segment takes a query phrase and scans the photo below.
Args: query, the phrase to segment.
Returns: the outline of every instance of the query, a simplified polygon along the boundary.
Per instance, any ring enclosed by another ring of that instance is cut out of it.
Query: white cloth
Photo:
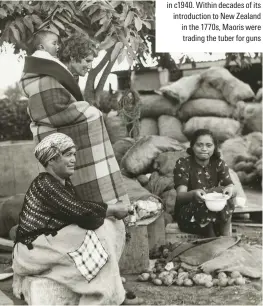
[[[65,65],[57,58],[56,58],[46,51],[44,50],[38,50],[34,52],[31,56],[37,57],[50,60],[57,62],[59,64],[69,71],[66,65]]]

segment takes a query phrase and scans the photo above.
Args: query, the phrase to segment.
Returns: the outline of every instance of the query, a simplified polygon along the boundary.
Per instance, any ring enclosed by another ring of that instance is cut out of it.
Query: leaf
[[[68,18],[67,20],[64,16],[64,13],[63,15],[59,14],[58,16],[57,14],[57,19],[58,19],[62,22],[66,24],[68,24],[69,23]]]
[[[38,26],[42,24],[42,21],[40,17],[34,14],[32,15],[32,19],[37,26]]]
[[[125,49],[123,49],[120,53],[117,60],[119,66],[121,63],[122,63],[127,55],[127,50]]]
[[[95,14],[94,15],[91,20],[91,24],[92,24],[97,21],[104,17],[106,14],[106,12],[104,11],[100,11],[102,12],[99,12]]]
[[[151,23],[146,21],[143,21],[142,19],[142,23],[149,29],[151,29]]]
[[[24,19],[20,18],[18,19],[16,19],[15,22],[16,27],[19,29],[21,34],[22,34],[26,31],[24,23],[21,21]]]
[[[134,12],[133,11],[129,11],[129,12],[124,22],[124,26],[127,27],[131,24],[132,21],[134,16]]]
[[[92,1],[88,2],[89,1],[83,1],[80,7],[80,10],[83,11],[85,10],[94,4]]]
[[[33,34],[34,30],[34,27],[33,22],[31,16],[28,15],[23,18],[24,23],[27,27]]]
[[[140,18],[136,17],[135,18],[135,26],[137,31],[140,31],[142,27],[142,22]]]
[[[17,42],[20,42],[20,35],[18,29],[17,30],[13,24],[12,26],[11,24],[10,29],[12,32],[14,37]]]
[[[96,12],[99,8],[99,6],[95,5],[92,7],[91,7],[88,13],[89,16]]]
[[[118,55],[120,51],[123,47],[123,43],[121,42],[117,42],[111,54],[111,61],[114,61]]]
[[[82,29],[73,23],[69,23],[69,26],[76,30],[77,32],[81,33],[86,36],[87,36],[88,39],[89,37],[89,36],[87,32],[86,32]]]
[[[129,55],[131,54],[127,52],[126,58],[130,67],[131,66],[133,65],[133,59],[131,55]]]
[[[65,30],[65,26],[59,21],[56,19],[54,19],[53,22],[57,27],[64,31]]]
[[[99,45],[100,50],[106,50],[110,48],[116,43],[116,39],[112,38],[114,37],[109,36],[108,35],[102,43],[101,41],[100,47]]]
[[[94,34],[95,37],[99,36],[99,35],[107,30],[111,22],[111,20],[108,20],[108,21],[104,23],[104,24],[100,29],[98,32],[96,32],[95,36]]]
[[[0,18],[3,18],[7,17],[7,12],[2,8],[0,8]]]
[[[52,23],[50,23],[49,28],[50,31],[59,36],[60,35],[59,31],[56,26]]]

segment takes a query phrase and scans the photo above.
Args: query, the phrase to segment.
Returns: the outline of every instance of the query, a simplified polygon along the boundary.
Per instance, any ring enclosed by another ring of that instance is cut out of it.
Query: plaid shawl
[[[77,147],[77,161],[74,174],[71,178],[73,184],[79,197],[85,200],[110,204],[116,203],[118,200],[129,201],[124,184],[103,119],[102,113],[96,108],[92,106],[86,101],[77,101],[83,98],[78,86],[70,72],[57,63],[50,60],[33,57],[26,57],[24,69],[20,84],[25,95],[29,98],[28,105],[28,112],[32,122],[30,126],[36,144],[49,134],[56,132],[64,133],[73,139]]]

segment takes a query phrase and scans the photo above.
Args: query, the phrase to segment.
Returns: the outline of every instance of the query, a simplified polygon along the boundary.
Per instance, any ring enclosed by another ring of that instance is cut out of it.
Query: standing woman
[[[103,119],[102,113],[83,98],[81,91],[74,77],[78,75],[85,75],[90,68],[93,57],[87,38],[81,35],[76,34],[70,36],[64,43],[61,53],[61,58],[64,62],[64,65],[55,60],[33,56],[26,57],[22,78],[20,83],[25,95],[29,98],[28,105],[28,113],[31,119],[30,126],[36,145],[46,137],[57,132],[65,134],[73,140],[76,147],[76,159],[75,170],[71,178],[77,197],[85,202],[106,203],[109,210],[113,204],[121,207],[121,202],[128,207],[130,204],[129,200],[121,174]],[[110,255],[118,263],[125,244],[125,229],[123,221],[110,217],[96,232],[98,238],[106,249],[111,247],[112,240],[116,241]],[[104,280],[102,287],[100,281],[97,285],[98,276],[90,283],[95,285],[90,287],[86,298],[87,304],[117,304],[123,301],[123,293],[110,296],[105,289],[107,285],[110,291],[114,283],[109,280],[106,269],[100,269],[100,280]],[[115,274],[119,275],[119,268],[115,265],[116,269]],[[110,235],[113,239],[107,239]]]
[[[184,158],[180,158],[176,163],[174,171],[174,182],[177,195],[175,209],[175,214],[180,230],[189,233],[211,237],[216,236],[217,231],[220,235],[227,236],[230,234],[231,222],[231,217],[234,210],[234,204],[232,199],[235,195],[235,189],[232,181],[230,177],[228,166],[220,157],[218,150],[216,139],[210,131],[206,129],[200,129],[195,132],[190,142],[190,148],[187,149],[187,153],[191,156]],[[222,211],[218,212],[213,212],[208,210],[203,197],[205,194],[213,191],[220,192],[227,194],[230,198]]]

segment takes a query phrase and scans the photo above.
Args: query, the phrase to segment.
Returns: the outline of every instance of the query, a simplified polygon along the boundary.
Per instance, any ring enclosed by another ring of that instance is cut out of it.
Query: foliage
[[[21,99],[21,92],[17,84],[15,87],[10,87],[5,91],[5,96],[0,99],[0,141],[15,140],[32,140],[32,134],[29,127],[30,123],[30,119],[27,113],[27,99]]]
[[[19,48],[28,50],[28,45],[33,34],[42,29],[49,30],[59,35],[63,38],[76,31],[84,34],[93,44],[93,48],[97,50],[106,50],[107,53],[98,66],[93,69],[89,75],[85,92],[88,93],[87,98],[91,100],[97,99],[116,60],[120,63],[126,58],[131,66],[137,57],[136,54],[141,54],[147,51],[147,46],[143,39],[154,26],[154,1],[127,1],[87,0],[85,1],[1,1],[0,6],[0,29],[1,31],[0,44],[6,41],[13,43]],[[105,69],[96,89],[94,87],[95,80],[99,72]]]

